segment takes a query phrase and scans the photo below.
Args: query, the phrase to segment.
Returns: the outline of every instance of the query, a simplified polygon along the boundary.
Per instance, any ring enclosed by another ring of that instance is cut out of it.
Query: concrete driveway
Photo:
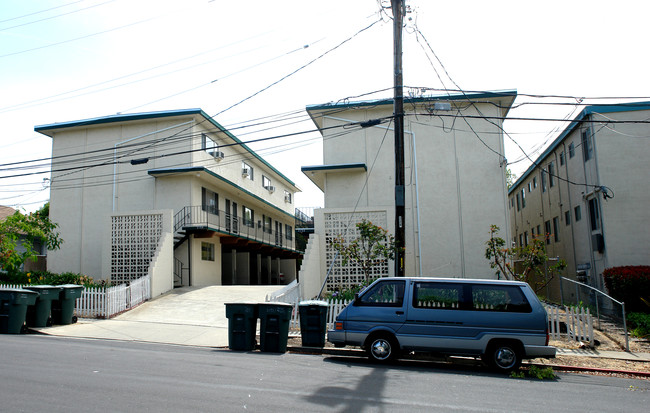
[[[186,287],[175,289],[162,296],[158,297],[114,318],[106,320],[92,319],[81,319],[75,324],[64,326],[57,326],[33,329],[45,334],[71,337],[109,339],[213,347],[228,346],[228,321],[225,316],[225,303],[250,301],[263,302],[267,294],[277,290],[283,286],[210,286],[208,287]]]

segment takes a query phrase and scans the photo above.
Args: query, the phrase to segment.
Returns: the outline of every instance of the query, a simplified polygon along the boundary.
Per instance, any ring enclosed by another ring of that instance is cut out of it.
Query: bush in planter
[[[650,301],[650,266],[623,266],[621,267],[614,267],[606,269],[603,274],[606,287],[612,296],[618,300],[625,302],[626,311],[631,312],[635,311],[646,312],[650,311],[650,307],[648,304]]]
[[[650,313],[631,313],[627,315],[627,321],[633,336],[641,338],[646,338],[650,337]]]

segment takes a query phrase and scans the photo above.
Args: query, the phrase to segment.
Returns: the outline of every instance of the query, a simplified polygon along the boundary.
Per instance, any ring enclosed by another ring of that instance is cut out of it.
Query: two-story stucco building
[[[405,113],[405,275],[410,276],[426,276],[480,278],[491,278],[495,276],[483,254],[492,223],[498,225],[509,235],[502,122],[517,95],[515,91],[498,92],[462,94],[405,99],[404,105]],[[306,166],[301,169],[324,193],[325,206],[315,211],[315,232],[310,238],[300,276],[304,297],[317,295],[328,274],[326,289],[344,287],[362,281],[364,276],[352,263],[343,266],[332,245],[331,238],[343,236],[348,242],[356,237],[355,224],[364,218],[395,233],[395,163],[392,115],[393,99],[309,106],[307,110],[323,136],[323,165]],[[393,275],[394,265],[387,264],[374,275]]]
[[[145,272],[154,257],[173,266],[173,282],[177,285],[266,284],[291,282],[296,276],[296,258],[300,257],[294,245],[294,194],[299,190],[294,183],[200,109],[188,109],[112,116],[38,126],[34,130],[52,138],[52,165],[50,218],[59,224],[63,247],[48,255],[48,270],[56,272],[72,271],[118,282],[127,281]],[[168,241],[161,247],[162,238]]]
[[[650,145],[647,120],[650,116],[650,102],[587,106],[518,179],[509,190],[509,208],[513,245],[525,246],[535,237],[543,237],[549,257],[557,257],[567,262],[567,267],[563,275],[601,290],[605,290],[602,276],[603,270],[610,267],[628,265],[647,265],[650,258],[650,234],[646,226],[650,218],[650,164],[648,160]],[[552,279],[548,291],[550,299],[560,300],[561,287],[559,279]],[[570,299],[574,291],[573,285],[565,285],[563,299]]]

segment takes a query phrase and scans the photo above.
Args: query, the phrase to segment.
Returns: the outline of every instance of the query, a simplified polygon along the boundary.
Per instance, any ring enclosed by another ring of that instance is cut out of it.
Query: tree
[[[0,222],[0,268],[10,273],[15,273],[19,271],[24,263],[28,260],[35,261],[39,251],[34,249],[34,243],[37,241],[43,242],[49,251],[59,249],[63,241],[56,230],[58,225],[49,220],[49,203],[46,203],[43,207],[34,213],[24,214],[19,211],[8,217],[4,221]],[[22,249],[17,248],[22,245]]]
[[[517,176],[508,168],[506,168],[506,183],[507,189],[510,189],[516,181],[517,180]]]
[[[389,234],[387,230],[373,224],[369,221],[364,219],[355,225],[360,234],[355,240],[347,245],[342,237],[334,239],[333,246],[342,255],[343,265],[351,261],[356,262],[361,268],[364,274],[366,282],[368,281],[375,266],[388,260],[394,260],[395,257],[396,245],[394,236]]]
[[[527,282],[537,292],[541,291],[556,275],[566,267],[566,263],[563,259],[550,266],[546,266],[549,260],[545,248],[545,240],[549,235],[533,237],[532,242],[525,246],[506,248],[506,241],[498,237],[499,227],[491,224],[490,233],[490,239],[486,243],[485,257],[490,261],[491,268],[496,269],[496,275],[508,279]],[[518,265],[510,264],[516,261]]]

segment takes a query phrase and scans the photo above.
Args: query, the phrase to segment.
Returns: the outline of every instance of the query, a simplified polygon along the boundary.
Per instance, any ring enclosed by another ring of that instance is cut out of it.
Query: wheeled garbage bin
[[[26,286],[25,289],[40,293],[39,294],[34,305],[28,307],[26,319],[27,325],[30,327],[44,327],[52,325],[51,313],[52,303],[53,300],[58,300],[61,287],[48,285],[36,285],[32,286]]]
[[[225,303],[226,309],[226,316],[228,319],[228,335],[229,349],[237,351],[251,351],[255,349],[256,343],[256,332],[258,313],[258,307],[257,303]]]
[[[291,320],[293,305],[286,303],[273,303],[268,302],[259,304],[260,332],[260,350],[263,352],[268,352],[285,353],[287,346],[289,325]]]
[[[83,286],[72,284],[67,284],[63,285],[58,285],[61,289],[57,300],[52,301],[52,320],[53,324],[66,325],[74,323],[78,320],[74,314],[74,312],[76,299],[81,297],[83,290]]]
[[[39,294],[36,292],[24,289],[0,289],[0,333],[11,334],[19,334],[26,331],[24,327],[28,306],[34,305]]]
[[[299,303],[300,326],[302,345],[308,347],[324,347],[327,322],[328,302],[312,300],[310,301],[303,301]]]

